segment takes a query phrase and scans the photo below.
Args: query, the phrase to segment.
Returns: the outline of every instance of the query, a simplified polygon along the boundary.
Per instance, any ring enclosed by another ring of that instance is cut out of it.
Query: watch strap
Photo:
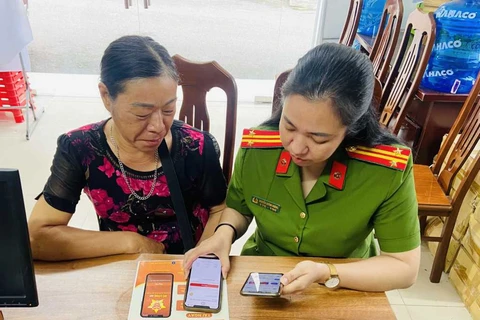
[[[330,274],[330,278],[334,277],[338,277],[338,273],[336,268],[333,264],[327,263],[328,268],[329,266]]]

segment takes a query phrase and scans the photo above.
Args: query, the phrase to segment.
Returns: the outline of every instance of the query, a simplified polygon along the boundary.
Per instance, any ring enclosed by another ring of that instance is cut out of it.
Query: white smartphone
[[[190,311],[195,311],[216,313],[220,311],[221,307],[221,298],[222,282],[221,263],[217,256],[203,256],[194,261],[192,265],[188,279],[184,301],[184,309]]]
[[[282,273],[262,273],[252,272],[249,276],[245,282],[241,290],[241,295],[248,296],[278,297],[281,295],[283,285],[281,284],[280,280],[283,275]]]

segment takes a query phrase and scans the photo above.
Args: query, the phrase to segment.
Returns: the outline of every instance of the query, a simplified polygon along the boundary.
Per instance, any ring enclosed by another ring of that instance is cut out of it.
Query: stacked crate
[[[473,182],[461,206],[446,258],[445,271],[450,273],[449,277],[451,282],[459,294],[462,300],[474,319],[480,319],[480,172]],[[460,183],[464,178],[465,170],[472,162],[480,150],[480,143],[478,143],[474,150],[454,180],[452,187],[452,192],[455,193]],[[425,232],[427,236],[439,236],[442,230],[444,223],[444,219],[438,217],[428,219],[427,226]],[[438,244],[431,241],[428,245],[431,252],[435,254]],[[450,151],[455,147],[455,142]],[[445,160],[442,166],[445,166]]]
[[[12,109],[15,108],[24,108],[27,103],[27,92],[26,81],[23,72],[0,72],[0,112],[12,112],[16,123],[21,123],[25,120],[21,109]],[[33,100],[29,102],[33,107]]]

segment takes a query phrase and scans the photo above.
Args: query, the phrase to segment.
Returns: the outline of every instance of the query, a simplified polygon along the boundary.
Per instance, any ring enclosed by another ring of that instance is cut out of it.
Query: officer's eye
[[[321,145],[322,144],[324,144],[330,141],[327,140],[321,141],[318,141],[314,139],[312,139],[315,143]]]

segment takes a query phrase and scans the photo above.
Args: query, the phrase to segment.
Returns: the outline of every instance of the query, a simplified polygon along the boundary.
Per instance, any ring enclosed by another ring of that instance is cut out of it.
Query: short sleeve
[[[42,193],[48,204],[54,208],[63,212],[74,213],[77,204],[80,198],[81,192],[86,182],[85,173],[78,156],[75,148],[72,144],[70,138],[66,135],[61,135],[57,141],[57,147],[51,168],[51,173],[49,177]]]
[[[205,142],[203,150],[204,161],[204,165],[202,177],[201,190],[202,194],[201,201],[207,207],[212,207],[220,204],[225,201],[227,187],[225,178],[219,161],[220,151],[218,144],[214,137],[210,133],[205,133]]]
[[[394,179],[387,197],[375,214],[374,219],[374,228],[381,250],[385,252],[395,253],[408,251],[420,246],[420,232],[418,216],[418,206],[415,189],[413,173],[413,164],[412,157],[410,157],[405,171]]]
[[[227,194],[227,198],[226,203],[228,207],[233,209],[244,215],[249,216],[253,216],[253,214],[248,207],[246,203],[243,188],[243,168],[246,150],[244,149],[240,149],[237,155],[235,160],[234,169],[230,182]]]

